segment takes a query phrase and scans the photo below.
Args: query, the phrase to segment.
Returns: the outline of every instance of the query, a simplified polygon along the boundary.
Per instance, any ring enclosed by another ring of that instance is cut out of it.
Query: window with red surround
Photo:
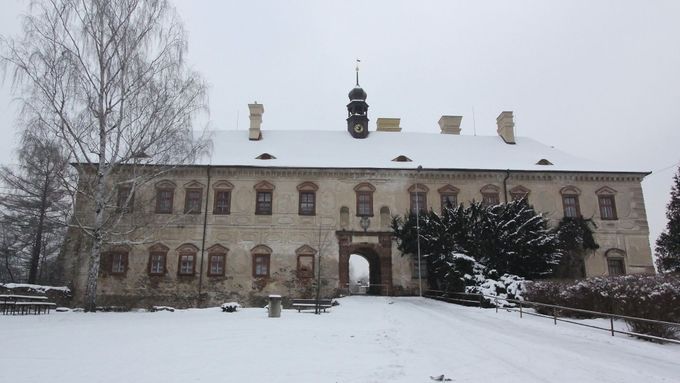
[[[418,210],[419,215],[427,212],[427,193],[429,190],[427,187],[421,184],[415,184],[408,189],[410,196],[410,212],[415,215]]]
[[[500,191],[500,188],[494,185],[489,184],[483,187],[480,191],[482,195],[482,205],[487,206],[492,206],[500,204],[500,199],[499,195]]]
[[[458,204],[457,196],[459,192],[459,189],[451,185],[448,184],[438,189],[440,196],[440,202],[441,212],[443,212],[445,208],[455,208]]]
[[[110,270],[111,274],[121,275],[126,273],[128,264],[128,252],[110,252],[111,269]]]
[[[156,200],[156,213],[163,214],[172,214],[174,194],[174,189],[157,189]]]
[[[528,202],[528,196],[530,192],[530,190],[522,186],[517,186],[512,188],[509,192],[511,201],[518,201],[524,199]]]
[[[231,192],[233,188],[232,184],[225,180],[221,180],[214,183],[213,188],[214,199],[213,200],[213,215],[225,215],[230,214]]]
[[[299,215],[312,216],[316,214],[316,191],[318,190],[318,186],[311,182],[305,182],[297,186],[299,193]]]
[[[133,211],[134,196],[131,194],[132,188],[129,186],[121,186],[118,188],[117,199],[117,205],[116,205],[118,212],[129,213]]]
[[[600,209],[600,216],[602,220],[614,220],[618,219],[617,214],[616,208],[615,197],[616,191],[613,189],[605,186],[597,190],[596,193],[598,197],[599,211]]]
[[[296,250],[297,258],[297,278],[313,278],[314,276],[315,258],[316,250],[311,247],[307,245],[304,245]]]
[[[263,245],[259,245],[251,250],[252,258],[252,271],[253,277],[258,278],[269,277],[270,273],[270,261],[271,249]]]
[[[212,277],[219,276],[224,276],[226,273],[226,256],[229,250],[229,249],[218,244],[216,244],[209,248],[208,249],[208,264],[207,275]]]
[[[376,190],[374,186],[368,183],[361,183],[354,188],[356,195],[356,215],[362,217],[373,217],[373,194]]]
[[[196,256],[198,251],[197,247],[191,244],[186,244],[179,247],[177,251],[178,255],[178,267],[177,272],[179,276],[195,276],[196,260]]]
[[[256,193],[256,204],[255,215],[272,215],[273,209],[273,197],[274,185],[266,181],[262,181],[254,186]]]
[[[563,187],[560,192],[562,196],[563,207],[564,217],[571,218],[576,218],[581,216],[579,200],[580,191],[578,188],[571,186]]]
[[[202,202],[203,190],[198,188],[192,188],[190,189],[186,189],[185,196],[185,205],[184,214],[200,214],[202,209]]]
[[[166,265],[168,248],[161,244],[157,244],[149,248],[149,252],[148,271],[149,275],[158,276],[165,275],[167,270]]]

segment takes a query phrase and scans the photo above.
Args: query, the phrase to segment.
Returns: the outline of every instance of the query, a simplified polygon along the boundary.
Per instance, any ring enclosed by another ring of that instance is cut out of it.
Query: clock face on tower
[[[363,124],[359,123],[356,123],[353,127],[354,132],[358,133],[359,134],[363,132],[364,131],[364,127]]]

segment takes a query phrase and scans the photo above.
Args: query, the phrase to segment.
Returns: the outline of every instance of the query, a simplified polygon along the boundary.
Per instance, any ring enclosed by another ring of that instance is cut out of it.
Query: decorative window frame
[[[376,189],[372,184],[366,182],[358,184],[354,187],[356,203],[356,216],[361,217],[374,217],[373,209],[374,211],[373,195]],[[370,212],[369,214],[361,214],[360,209],[360,196],[367,196],[368,208]]]
[[[607,186],[604,186],[596,191],[595,193],[597,196],[599,212],[600,212],[600,219],[605,220],[618,220],[618,215],[617,211],[616,198],[617,191]],[[608,199],[611,203],[612,215],[606,217],[604,213],[604,209],[605,207],[603,203],[603,199]]]
[[[275,186],[271,183],[267,181],[262,181],[253,186],[256,192],[255,205],[255,215],[273,215],[273,208],[274,194]],[[269,193],[270,199],[269,209],[261,209],[259,202],[259,197],[261,193]]]
[[[501,203],[500,196],[500,187],[492,184],[488,184],[479,189],[482,196],[482,204],[485,206],[493,206],[497,205]],[[493,204],[486,202],[490,199],[494,200],[498,202]]]
[[[616,248],[609,248],[605,253],[605,259],[607,270],[607,275],[616,275],[618,274],[610,274],[610,266],[609,262],[612,261],[621,262],[622,270],[623,273],[617,275],[627,275],[626,255],[626,251]]]
[[[167,255],[169,251],[169,248],[162,244],[158,243],[148,248],[149,257],[148,258],[147,272],[149,276],[164,276],[167,272]],[[162,272],[154,272],[152,269],[152,261],[154,256],[162,256],[162,264],[163,268]]]
[[[232,191],[234,187],[231,183],[225,180],[221,180],[213,184],[213,206],[212,215],[229,215],[231,212],[231,203]],[[218,211],[218,193],[227,193],[227,202],[226,211]]]
[[[177,257],[177,276],[182,277],[195,277],[196,273],[197,256],[199,249],[198,247],[189,243],[187,243],[180,246],[176,249]],[[182,272],[182,258],[188,256],[192,258],[192,270],[189,272]]]
[[[256,245],[251,251],[252,274],[253,278],[269,278],[271,273],[271,259],[272,249],[265,245]],[[261,257],[266,259],[267,271],[266,275],[264,274],[258,274],[256,268],[256,259]]]
[[[184,185],[185,198],[184,201],[184,214],[201,214],[203,209],[203,203],[204,193],[203,191],[205,186],[201,183],[194,180]],[[190,209],[189,205],[190,203],[190,193],[194,193],[197,192],[199,197],[198,200],[198,209]]]
[[[577,218],[582,216],[580,208],[580,200],[581,190],[574,186],[570,185],[564,187],[560,189],[560,193],[562,201],[563,209],[563,216],[570,218]],[[573,197],[575,201],[576,216],[567,215],[567,206],[565,203],[565,197]]]
[[[129,183],[125,183],[117,185],[116,202],[116,212],[125,214],[126,213],[132,213],[134,209],[134,204],[135,194],[133,191],[133,185]],[[125,200],[121,201],[123,195],[125,195]],[[124,190],[127,193],[123,193]]]
[[[216,244],[207,249],[208,259],[207,276],[212,277],[222,277],[226,275],[226,260],[229,250],[230,249],[218,244]],[[212,261],[213,257],[222,257],[222,273],[212,273]]]
[[[521,185],[519,185],[510,189],[509,192],[510,197],[510,201],[515,201],[523,199],[526,199],[528,203],[528,198],[531,191],[527,188]]]
[[[317,203],[316,192],[319,190],[318,185],[312,182],[303,182],[297,186],[298,194],[298,214],[302,216],[315,216]],[[302,207],[303,205],[303,194],[312,195],[312,207],[311,211],[304,211]]]
[[[461,190],[452,185],[448,184],[437,189],[440,197],[440,209],[442,213],[446,207],[444,202],[445,197],[454,197],[456,203],[451,206],[454,207],[458,204],[458,196]]]
[[[297,260],[296,276],[301,279],[306,279],[313,278],[315,274],[316,260],[315,254],[316,256],[317,251],[308,245],[304,245],[296,250]],[[311,270],[303,273],[301,269],[301,259],[306,257],[311,257]]]
[[[408,188],[409,196],[409,212],[414,215],[416,211],[415,200],[418,196],[422,196],[422,206],[418,203],[418,209],[420,210],[420,214],[426,213],[428,209],[428,197],[429,188],[425,185],[421,183],[416,183]]]
[[[110,249],[104,253],[105,267],[102,268],[110,275],[122,276],[126,275],[129,267],[129,258],[130,248],[126,246],[117,246]],[[119,271],[114,269],[115,261],[115,257],[119,254],[123,269]]]
[[[174,182],[167,180],[163,180],[155,183],[155,214],[173,214],[174,210],[174,198],[176,186]],[[169,211],[161,210],[161,200],[159,196],[161,192],[170,192],[170,207]]]

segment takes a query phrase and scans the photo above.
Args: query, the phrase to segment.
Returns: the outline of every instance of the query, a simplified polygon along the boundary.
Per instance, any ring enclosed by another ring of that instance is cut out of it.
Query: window
[[[457,196],[459,192],[459,189],[451,185],[448,184],[438,189],[440,196],[440,203],[441,211],[443,212],[445,208],[455,208],[458,204]]]
[[[134,198],[131,194],[132,188],[129,186],[122,186],[118,188],[117,201],[117,210],[120,212],[127,213],[132,212]]]
[[[500,204],[500,200],[499,195],[500,190],[497,186],[493,185],[485,185],[480,191],[482,195],[482,204],[485,206],[492,206]]]
[[[127,270],[128,258],[128,253],[121,251],[118,251],[110,253],[110,263],[111,261],[110,273],[119,275],[121,274],[125,274]]]
[[[607,260],[608,270],[608,274],[612,276],[625,275],[624,259],[620,258],[608,258]]]
[[[177,251],[178,253],[178,275],[183,276],[194,276],[195,272],[196,256],[198,251],[197,247],[191,244],[186,244],[179,247]]]
[[[429,191],[427,187],[421,184],[415,184],[408,189],[410,196],[410,211],[413,215],[417,213],[422,214],[427,212],[427,192]]]
[[[155,184],[156,190],[156,213],[161,214],[172,214],[173,210],[174,196],[174,191],[176,187],[174,183],[170,181],[165,180],[159,182]]]
[[[314,274],[315,258],[316,250],[307,245],[304,245],[296,250],[297,258],[297,278],[313,278]]]
[[[214,189],[214,193],[213,214],[218,215],[225,215],[230,214],[231,190],[233,189],[233,185],[227,181],[222,180],[215,183],[213,187]]]
[[[517,186],[509,190],[509,192],[511,201],[518,201],[524,199],[528,202],[528,196],[530,192],[530,190],[522,186]]]
[[[203,190],[198,188],[192,188],[190,189],[186,189],[185,198],[185,205],[184,214],[200,214],[202,206],[202,200]]]
[[[581,216],[579,201],[580,190],[572,186],[567,186],[561,190],[562,198],[564,213],[564,217],[572,218],[576,218]]]
[[[299,193],[299,215],[305,215],[312,216],[316,214],[315,206],[316,198],[315,198],[318,187],[317,185],[311,182],[305,182],[297,186]]]
[[[252,256],[252,268],[253,277],[258,278],[269,277],[270,273],[270,261],[271,249],[262,245],[260,245],[251,250]]]
[[[426,260],[421,257],[420,263],[418,262],[417,255],[414,255],[413,260],[413,269],[412,278],[415,279],[420,279],[418,278],[426,279],[428,275],[427,274],[427,264]]]
[[[272,206],[273,198],[273,194],[274,186],[270,183],[266,181],[263,181],[255,185],[256,193],[256,205],[255,214],[260,215],[271,215],[273,210]]]
[[[208,276],[224,276],[226,267],[226,257],[228,249],[220,245],[214,245],[208,249]]]
[[[601,220],[617,220],[617,214],[615,201],[615,197],[616,191],[613,189],[605,186],[605,187],[599,189],[595,192],[598,196],[598,200]]]
[[[375,190],[374,186],[368,183],[364,183],[357,185],[354,189],[356,193],[356,215],[362,217],[366,217],[373,216],[373,194]]]
[[[149,260],[148,273],[151,275],[164,275],[166,272],[166,260],[167,256],[168,248],[160,244],[152,246],[149,250]]]

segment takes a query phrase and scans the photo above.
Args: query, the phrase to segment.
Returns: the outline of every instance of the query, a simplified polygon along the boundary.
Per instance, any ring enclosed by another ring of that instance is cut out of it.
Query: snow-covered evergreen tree
[[[655,248],[657,269],[661,272],[680,272],[680,166],[674,178],[674,183],[671,192],[671,198],[667,206],[666,216],[668,220],[666,228],[657,239]]]

